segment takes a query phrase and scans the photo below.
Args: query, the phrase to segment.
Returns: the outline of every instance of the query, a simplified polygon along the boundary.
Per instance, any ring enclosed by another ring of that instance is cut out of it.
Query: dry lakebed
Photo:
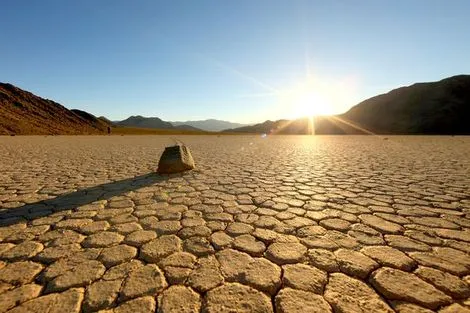
[[[174,143],[174,138],[166,136],[30,136],[0,137],[0,312],[300,312],[470,312],[470,137],[450,136],[215,136],[175,136],[191,149],[196,169],[179,174],[159,175],[155,171],[164,148]]]

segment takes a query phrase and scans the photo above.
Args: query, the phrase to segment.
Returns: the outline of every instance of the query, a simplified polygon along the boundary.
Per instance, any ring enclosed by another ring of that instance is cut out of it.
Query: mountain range
[[[437,82],[417,83],[410,86],[395,89],[387,93],[370,98],[358,104],[345,113],[340,115],[319,117],[314,119],[313,128],[315,134],[427,134],[470,134],[470,75],[457,75]],[[225,132],[242,133],[307,134],[311,126],[309,119],[304,118],[290,121],[286,120],[270,121],[250,126],[225,130]]]
[[[209,131],[221,131],[226,129],[243,127],[245,126],[249,126],[252,124],[247,124],[235,123],[227,121],[214,119],[208,119],[204,120],[200,120],[180,122],[179,121],[169,122],[175,126],[181,126],[188,125],[194,127],[198,129]]]
[[[160,129],[173,132],[184,132],[201,133],[201,130],[220,131],[231,133],[263,133],[286,134],[361,134],[365,133],[386,134],[470,134],[470,75],[458,75],[435,82],[419,83],[395,89],[387,93],[370,98],[358,104],[345,113],[334,116],[317,117],[313,120],[307,119],[267,121],[253,125],[246,125],[211,119],[199,121],[175,122],[164,121],[157,117],[132,116],[122,121],[111,122],[104,117],[97,117],[85,111],[74,109],[70,110],[58,103],[38,96],[7,83],[0,83],[0,135],[61,134],[102,134],[111,129],[121,129],[125,134],[142,132],[151,133]]]
[[[212,119],[189,121],[184,122],[176,121],[171,122],[165,121],[157,117],[144,117],[139,115],[137,116],[131,116],[125,120],[119,121],[113,121],[117,125],[131,127],[151,128],[156,129],[179,129],[183,130],[206,131],[210,131],[215,132],[224,130],[230,128],[236,128],[251,125],[247,124],[234,123],[227,121]]]

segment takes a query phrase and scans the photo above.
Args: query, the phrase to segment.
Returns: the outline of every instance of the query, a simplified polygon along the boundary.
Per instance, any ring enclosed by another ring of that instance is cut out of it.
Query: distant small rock
[[[166,174],[182,172],[188,170],[194,169],[195,166],[194,161],[189,148],[183,145],[174,145],[176,146],[166,147],[160,158],[158,166],[157,172],[162,174]]]

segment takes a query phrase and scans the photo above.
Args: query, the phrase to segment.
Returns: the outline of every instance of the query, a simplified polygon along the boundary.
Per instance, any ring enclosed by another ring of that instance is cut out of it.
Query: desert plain
[[[470,312],[470,137],[432,136],[250,136],[0,136],[0,312],[324,312]],[[173,145],[175,137],[191,149],[197,169],[180,174],[160,175],[154,173],[164,147]]]

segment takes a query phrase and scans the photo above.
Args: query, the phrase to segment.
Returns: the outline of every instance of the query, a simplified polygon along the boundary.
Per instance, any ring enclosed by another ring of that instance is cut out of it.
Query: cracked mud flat
[[[165,136],[37,137],[0,137],[0,312],[333,312],[470,312],[470,137],[391,137],[387,140],[370,136],[283,136],[263,138],[256,136],[178,136],[191,149],[198,170],[176,175],[162,176],[154,174],[161,152],[172,140]]]

